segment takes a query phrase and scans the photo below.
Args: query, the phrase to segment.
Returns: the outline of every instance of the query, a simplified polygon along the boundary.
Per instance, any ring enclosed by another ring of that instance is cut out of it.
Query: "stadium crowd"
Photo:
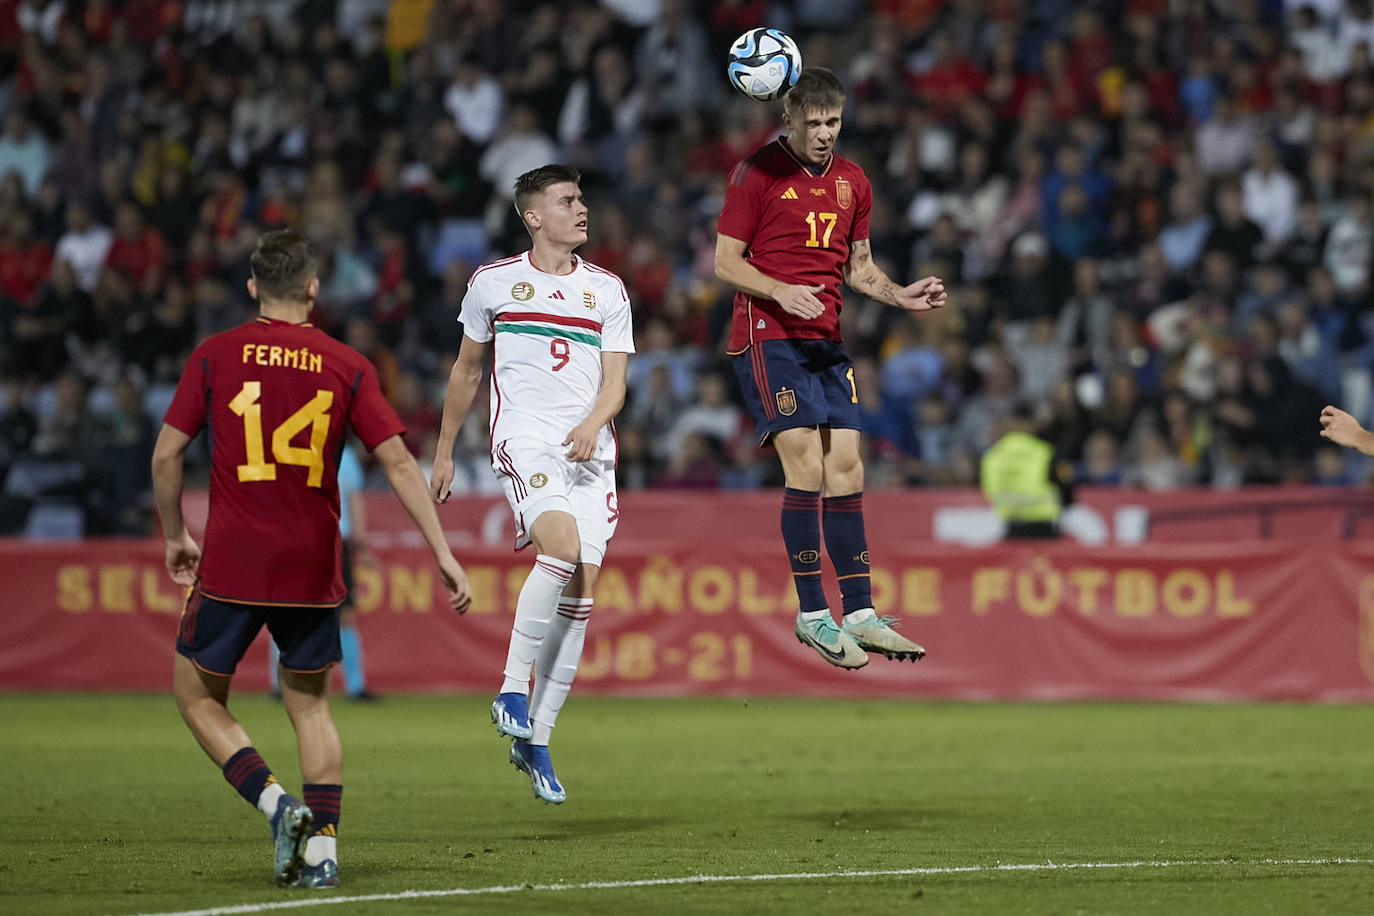
[[[317,323],[369,356],[422,461],[431,458],[446,374],[460,339],[457,309],[474,266],[528,246],[510,202],[515,175],[552,160],[579,166],[593,214],[585,257],[625,278],[637,318],[629,402],[619,422],[622,487],[751,487],[780,484],[776,461],[757,448],[723,355],[732,295],[713,275],[714,223],[729,168],[779,131],[779,106],[750,101],[726,85],[724,51],[745,28],[769,24],[797,36],[806,64],[835,69],[851,93],[839,152],[863,165],[874,184],[872,248],[893,278],[944,277],[951,306],[921,318],[851,297],[841,318],[864,411],[870,486],[974,484],[978,458],[1017,403],[1034,404],[1041,430],[1082,484],[1167,488],[1277,482],[1353,483],[1367,468],[1317,438],[1316,412],[1328,400],[1369,418],[1374,337],[1368,310],[1374,254],[1374,19],[1369,0],[1281,4],[1276,0],[600,0],[0,0],[0,532],[145,534],[149,529],[148,450],[186,355],[198,340],[254,314],[244,286],[248,252],[264,227],[300,225],[324,255]],[[494,491],[482,415],[462,431],[455,489]]]

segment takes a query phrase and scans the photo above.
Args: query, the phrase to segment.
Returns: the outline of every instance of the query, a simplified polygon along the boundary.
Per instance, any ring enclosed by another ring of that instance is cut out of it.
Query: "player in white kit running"
[[[494,353],[491,392],[491,456],[515,517],[517,550],[533,542],[538,555],[519,595],[502,686],[490,712],[499,732],[513,739],[509,760],[530,777],[536,798],[561,804],[567,796],[554,774],[547,747],[556,718],[568,694],[579,663],[596,580],[618,517],[615,477],[617,447],[611,421],[625,401],[627,355],[634,351],[629,300],[621,279],[572,253],[587,240],[587,216],[576,168],[549,164],[517,178],[514,202],[534,243],[529,252],[480,266],[471,276],[459,317],[465,334],[449,377],[430,493],[440,504],[447,499],[453,476],[452,447],[481,382],[488,345]]]

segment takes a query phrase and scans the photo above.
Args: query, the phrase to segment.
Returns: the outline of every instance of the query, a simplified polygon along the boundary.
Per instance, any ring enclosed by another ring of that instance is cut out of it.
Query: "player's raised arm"
[[[449,549],[433,504],[428,500],[425,480],[418,464],[404,444],[400,436],[396,435],[384,440],[374,451],[397,497],[417,525],[434,555],[453,608],[461,614],[470,606],[471,594],[466,574]]]
[[[429,488],[430,497],[440,505],[447,500],[454,473],[452,455],[455,440],[480,385],[482,377],[487,345],[465,335],[461,341],[459,354],[451,370],[446,390],[441,423]]]
[[[844,266],[844,280],[849,287],[877,301],[910,311],[923,311],[943,306],[948,299],[942,279],[932,276],[924,278],[904,287],[896,285],[873,260],[871,254],[871,243],[868,238],[852,242],[850,255]]]
[[[1354,448],[1367,455],[1374,456],[1374,434],[1367,430],[1349,413],[1331,405],[1326,405],[1320,414],[1321,436],[1339,445]]]
[[[819,285],[809,286],[787,284],[773,279],[762,273],[744,258],[748,243],[718,232],[714,261],[715,275],[727,284],[748,294],[776,301],[785,312],[807,319],[815,318],[824,313],[824,307],[816,295],[825,288]]]
[[[603,352],[601,356],[602,374],[601,386],[588,416],[571,431],[562,444],[570,446],[567,457],[575,461],[588,461],[594,456],[599,431],[618,414],[625,403],[628,354],[621,352]]]
[[[164,424],[155,445],[151,465],[155,502],[163,531],[166,547],[165,564],[174,583],[187,587],[194,586],[197,577],[201,554],[200,549],[185,527],[181,506],[183,483],[183,456],[192,438],[174,427]]]

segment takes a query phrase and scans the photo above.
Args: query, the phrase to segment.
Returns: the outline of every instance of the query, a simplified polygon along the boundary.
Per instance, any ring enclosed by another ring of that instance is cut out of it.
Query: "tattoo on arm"
[[[849,260],[845,263],[845,278],[848,285],[853,289],[877,301],[896,306],[896,296],[900,288],[871,260],[871,242],[866,239],[855,242],[852,247]]]

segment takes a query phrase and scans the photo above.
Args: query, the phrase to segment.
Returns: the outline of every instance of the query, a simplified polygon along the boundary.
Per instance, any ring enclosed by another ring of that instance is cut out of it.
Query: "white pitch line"
[[[960,874],[1036,871],[1201,867],[1221,868],[1287,866],[1372,865],[1374,859],[1337,857],[1309,859],[1205,860],[1148,860],[1117,862],[1038,863],[918,867],[897,869],[731,875],[696,875],[666,878],[572,883],[501,885],[483,887],[409,891],[349,896],[334,896],[167,912],[139,916],[230,916],[316,906],[397,900],[506,894],[528,891],[560,892],[565,891],[638,888],[700,884],[904,876],[930,876]]]

